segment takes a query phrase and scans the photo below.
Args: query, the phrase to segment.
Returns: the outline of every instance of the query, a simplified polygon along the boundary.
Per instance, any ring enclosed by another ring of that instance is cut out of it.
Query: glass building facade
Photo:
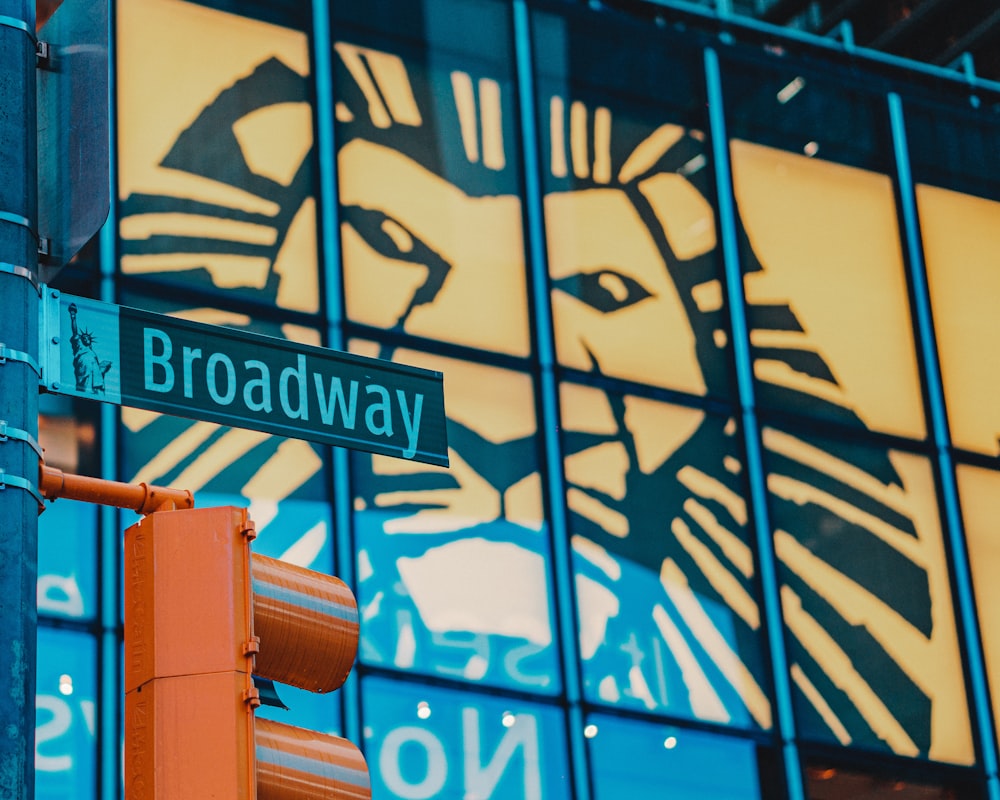
[[[193,489],[198,506],[245,505],[258,527],[254,550],[342,577],[355,589],[362,617],[358,665],[344,690],[328,697],[281,690],[289,711],[265,710],[279,720],[349,737],[365,749],[375,798],[646,799],[999,798],[995,720],[1000,710],[1000,545],[1000,402],[1000,86],[885,65],[814,42],[715,24],[654,3],[627,11],[567,0],[373,0],[358,2],[123,0],[112,4],[112,211],[107,225],[53,286],[79,295],[438,370],[444,374],[451,465],[448,469],[130,409],[46,395],[40,429],[48,461],[68,471]],[[59,500],[40,517],[36,797],[122,798],[121,541],[132,514]]]

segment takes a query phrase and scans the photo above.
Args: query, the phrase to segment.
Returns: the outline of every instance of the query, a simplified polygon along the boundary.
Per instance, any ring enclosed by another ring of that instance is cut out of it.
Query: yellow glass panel
[[[415,335],[518,356],[530,354],[522,211],[517,185],[516,143],[505,137],[514,112],[514,92],[502,91],[502,74],[483,75],[483,65],[470,63],[467,70],[440,70],[390,52],[338,41],[334,46],[338,86],[343,99],[336,108],[339,127],[338,180],[343,221],[341,233],[346,310],[352,320],[382,328],[403,330]]]
[[[117,27],[119,166],[119,196],[122,201],[122,271],[193,286],[227,289],[290,309],[315,313],[320,307],[315,206],[309,183],[301,178],[313,148],[312,115],[305,88],[310,66],[307,36],[302,32],[176,0],[135,0],[118,6]]]
[[[758,359],[754,369],[759,380],[816,396],[853,411],[871,429],[923,439],[925,426],[891,180],[888,176],[735,140],[731,144],[735,195],[749,241],[764,270],[746,276],[746,291],[752,314],[754,305],[788,305],[804,331],[755,329],[751,334],[754,346],[819,355],[836,381],[823,380],[794,369],[783,361]]]
[[[974,763],[974,753],[949,576],[931,463],[920,455],[826,442],[765,427],[763,434],[764,451],[774,466],[768,476],[776,554],[782,571],[782,606],[790,643],[791,677],[810,713],[804,719],[821,718],[823,728],[803,721],[803,737],[833,737],[843,745],[884,746],[900,755],[964,764]]]
[[[545,202],[550,274],[557,287],[569,279],[578,281],[579,291],[555,291],[552,296],[557,349],[561,363],[573,368],[687,391],[702,396],[707,390],[695,352],[696,340],[678,291],[669,274],[665,258],[626,192],[618,187],[548,193]],[[673,206],[688,198],[691,214],[712,212],[698,193],[693,190],[672,202]],[[676,194],[675,186],[660,185],[666,195]]]
[[[558,360],[567,367],[702,395],[707,394],[706,365],[699,361],[695,329],[686,309],[687,296],[716,277],[710,260],[716,246],[714,213],[710,203],[686,177],[706,165],[704,153],[691,158],[682,170],[660,171],[659,163],[674,147],[684,150],[692,133],[677,125],[665,124],[653,129],[627,153],[618,153],[614,147],[631,121],[626,113],[553,94],[545,106],[551,138],[546,167],[552,178],[564,178],[571,170],[580,187],[547,192],[544,201],[548,264],[553,285],[552,306]],[[724,335],[715,342],[720,349],[727,343]],[[711,345],[701,353],[716,351]]]
[[[520,199],[513,195],[474,197],[397,150],[359,138],[342,147],[338,156],[341,205],[358,207],[367,219],[353,219],[349,212],[341,228],[347,313],[353,320],[384,328],[403,326],[408,333],[521,356],[530,353]]]
[[[996,534],[996,522],[1000,515],[1000,472],[958,464],[956,471],[975,595],[989,683],[991,687],[994,719],[1000,719],[1000,582],[996,578],[1000,567],[1000,538]]]
[[[1000,250],[1000,203],[931,186],[919,185],[916,190],[925,258],[946,402],[952,437],[957,446],[993,455],[1000,453],[1000,402],[1000,349],[995,345],[1000,339],[1000,316],[997,312],[996,300],[1000,295],[1000,272],[996,265]]]

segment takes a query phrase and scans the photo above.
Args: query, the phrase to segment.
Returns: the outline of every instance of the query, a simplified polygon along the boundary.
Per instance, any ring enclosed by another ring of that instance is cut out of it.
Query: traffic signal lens
[[[371,800],[370,782],[366,764],[359,750],[346,740],[305,729],[258,718],[255,722],[256,732],[257,800]]]
[[[352,592],[341,580],[258,554],[251,554],[254,634],[261,640],[254,671],[259,676],[314,692],[326,693],[342,686],[353,666],[359,635],[358,609]]]

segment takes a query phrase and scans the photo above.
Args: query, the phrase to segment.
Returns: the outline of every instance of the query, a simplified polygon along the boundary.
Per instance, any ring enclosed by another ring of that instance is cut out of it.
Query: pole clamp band
[[[29,34],[33,39],[35,35],[25,20],[20,19],[6,15],[0,15],[0,26],[7,27],[22,31]]]
[[[40,379],[42,373],[37,361],[28,353],[7,348],[4,344],[0,343],[0,365],[5,364],[8,360],[20,362],[27,364],[36,374]]]
[[[37,293],[41,296],[41,287],[34,272],[25,267],[5,262],[0,262],[0,273],[7,273],[24,278],[29,281]]]
[[[0,210],[0,222],[5,222],[26,228],[37,241],[37,235],[33,229],[31,221],[27,217],[11,212]]]
[[[0,444],[12,439],[14,440],[26,442],[36,453],[40,459],[43,458],[43,452],[41,447],[37,441],[30,432],[10,426],[5,420],[0,420]]]
[[[6,490],[8,486],[28,491],[35,498],[38,503],[40,510],[44,510],[45,506],[44,499],[34,484],[26,478],[8,473],[0,466],[0,491]]]

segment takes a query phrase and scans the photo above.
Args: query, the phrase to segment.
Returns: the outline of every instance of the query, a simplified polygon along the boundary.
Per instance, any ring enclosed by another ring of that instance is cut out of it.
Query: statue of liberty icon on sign
[[[94,349],[96,338],[93,332],[79,328],[77,321],[78,310],[76,304],[70,304],[68,311],[71,320],[72,330],[71,344],[73,353],[73,365],[77,390],[98,394],[105,394],[105,376],[113,366],[113,362],[108,360],[101,360]]]

